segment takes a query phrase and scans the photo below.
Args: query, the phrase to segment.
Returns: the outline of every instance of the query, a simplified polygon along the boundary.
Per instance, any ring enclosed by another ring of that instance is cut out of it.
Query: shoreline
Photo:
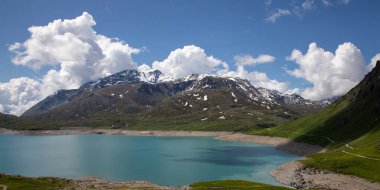
[[[226,141],[244,142],[251,143],[265,144],[274,146],[276,149],[300,156],[305,156],[309,154],[321,152],[325,151],[324,148],[316,145],[312,145],[304,143],[295,142],[289,139],[280,137],[271,137],[267,136],[251,135],[240,133],[225,131],[218,132],[206,131],[141,131],[131,130],[109,129],[99,129],[77,128],[72,129],[50,130],[12,130],[8,129],[0,128],[0,134],[7,135],[17,135],[40,136],[68,135],[102,134],[105,135],[116,135],[139,136],[161,136],[188,137],[195,137],[199,136],[208,137],[213,137],[216,139]]]
[[[291,186],[297,189],[307,189],[311,188],[322,189],[352,190],[380,190],[380,184],[378,183],[369,181],[355,176],[340,174],[332,172],[325,170],[318,170],[311,168],[306,168],[299,160],[295,160],[284,164],[277,168],[271,171],[270,175],[274,177],[276,180],[285,185]]]
[[[317,153],[326,151],[326,149],[319,146],[296,142],[286,138],[254,135],[249,135],[241,133],[229,132],[187,131],[137,131],[113,129],[96,129],[80,128],[56,130],[26,131],[19,131],[0,128],[0,134],[11,135],[47,136],[58,135],[76,135],[93,134],[116,135],[143,136],[175,136],[179,137],[194,136],[192,137],[201,136],[213,137],[216,139],[226,141],[231,141],[253,143],[266,144],[274,146],[276,149],[301,156],[301,159],[306,159],[305,156],[309,154]],[[311,188],[334,189],[363,190],[368,189],[380,190],[380,184],[371,182],[367,180],[353,176],[333,173],[328,171],[318,171],[314,169],[305,167],[298,159],[284,164],[275,169],[270,172],[270,175],[282,184],[296,188]],[[105,182],[100,179],[89,178],[92,182],[100,181]],[[134,182],[126,182],[130,184]],[[165,187],[171,189],[172,187]]]

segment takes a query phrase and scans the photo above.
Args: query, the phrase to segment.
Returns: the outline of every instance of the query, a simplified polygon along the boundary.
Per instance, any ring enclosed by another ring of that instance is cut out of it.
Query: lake
[[[145,136],[103,135],[73,135],[51,136],[32,136],[0,135],[0,172],[10,174],[18,174],[26,176],[51,176],[77,179],[86,176],[92,176],[117,181],[145,180],[162,185],[180,186],[201,181],[224,179],[241,179],[279,185],[269,174],[271,170],[285,163],[299,158],[299,156],[280,151],[269,145],[251,143],[233,142],[217,140],[210,137],[167,137]]]

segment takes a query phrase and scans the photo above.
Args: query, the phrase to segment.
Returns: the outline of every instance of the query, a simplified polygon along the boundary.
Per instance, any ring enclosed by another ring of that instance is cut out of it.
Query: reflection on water
[[[116,181],[147,180],[164,185],[183,185],[199,181],[223,179],[243,179],[279,185],[269,174],[271,170],[284,163],[298,158],[297,156],[281,152],[268,145],[223,141],[216,140],[209,137],[166,137],[138,136],[84,135],[50,136],[20,136],[0,135],[0,172],[30,176],[53,176],[71,178],[77,178],[85,176],[92,176],[104,178]]]

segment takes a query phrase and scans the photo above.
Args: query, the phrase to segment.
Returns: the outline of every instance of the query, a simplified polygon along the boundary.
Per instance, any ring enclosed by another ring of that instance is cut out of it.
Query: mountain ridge
[[[166,118],[180,116],[186,123],[196,120],[209,120],[244,119],[249,116],[242,117],[239,113],[252,114],[248,117],[256,117],[256,119],[264,120],[258,114],[264,114],[257,110],[264,110],[268,118],[272,118],[270,123],[259,125],[264,126],[272,126],[287,119],[299,117],[306,114],[312,113],[325,107],[325,103],[310,101],[296,95],[287,95],[277,92],[254,87],[249,81],[244,79],[211,75],[192,74],[179,79],[172,79],[157,70],[145,73],[134,70],[124,70],[112,75],[93,81],[87,82],[77,89],[60,91],[44,99],[28,110],[21,116],[49,122],[55,120],[65,121],[70,120],[83,121],[90,120],[95,117],[100,118],[106,118],[111,116],[122,117],[120,127],[135,125],[134,119],[141,115],[151,117]],[[233,114],[220,114],[224,111],[229,112],[230,109],[237,111]],[[252,110],[260,112],[253,116]],[[209,117],[198,118],[207,113]],[[186,116],[186,114],[193,114],[193,118]],[[262,95],[265,91],[266,96]]]

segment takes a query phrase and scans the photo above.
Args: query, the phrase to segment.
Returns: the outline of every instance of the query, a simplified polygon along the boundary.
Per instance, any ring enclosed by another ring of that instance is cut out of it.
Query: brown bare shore
[[[76,180],[74,180],[74,189],[78,190],[99,189],[115,189],[122,190],[132,189],[130,190],[137,189],[144,189],[149,190],[153,189],[162,190],[185,190],[190,188],[186,186],[182,187],[161,186],[147,181],[142,181],[120,182],[113,182],[106,180],[98,178],[90,177],[86,177]]]
[[[276,180],[286,185],[294,187],[298,189],[306,189],[310,188],[323,189],[351,190],[380,190],[380,183],[371,182],[367,180],[353,176],[339,174],[327,171],[316,170],[312,168],[305,168],[301,162],[296,160],[285,164],[271,171],[271,175],[276,178]]]

